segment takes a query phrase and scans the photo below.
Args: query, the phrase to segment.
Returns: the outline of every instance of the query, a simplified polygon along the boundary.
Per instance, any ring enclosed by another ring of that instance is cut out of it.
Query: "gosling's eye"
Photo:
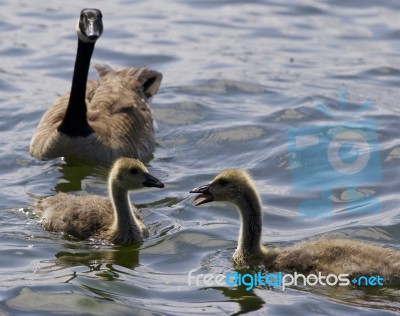
[[[228,183],[229,182],[225,179],[221,179],[219,182],[220,185],[222,186],[226,186]]]
[[[132,174],[137,174],[138,172],[137,168],[132,168],[128,171]]]

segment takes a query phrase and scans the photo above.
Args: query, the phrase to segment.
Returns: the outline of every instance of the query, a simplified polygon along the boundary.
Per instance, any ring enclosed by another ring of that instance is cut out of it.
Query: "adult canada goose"
[[[96,239],[106,240],[115,244],[123,245],[140,242],[149,234],[147,229],[136,209],[130,202],[128,191],[144,187],[153,187],[162,188],[165,186],[159,180],[149,174],[145,166],[138,160],[130,158],[119,158],[114,164],[109,174],[108,184],[109,198],[95,195],[83,195],[79,196],[61,193],[48,197],[39,200],[33,204],[33,209],[38,211],[41,215],[42,219],[42,224],[47,230],[63,232],[74,236],[81,239],[95,238]]]
[[[353,277],[379,275],[384,278],[386,283],[400,283],[400,252],[395,250],[352,240],[340,239],[323,239],[316,241],[302,242],[291,247],[280,249],[268,249],[261,244],[262,228],[262,205],[256,188],[251,178],[246,172],[234,169],[224,171],[215,177],[211,183],[195,188],[189,192],[194,193],[201,193],[192,201],[196,206],[214,201],[223,201],[232,203],[236,206],[240,214],[241,222],[238,245],[233,257],[234,262],[239,266],[263,263],[270,271],[293,271],[305,273],[320,272],[326,275],[331,273],[338,274],[346,273]]]
[[[155,144],[152,114],[147,100],[157,93],[162,79],[162,74],[144,67],[115,70],[106,65],[95,65],[100,80],[87,80],[89,67],[96,40],[103,34],[102,12],[97,9],[83,9],[81,13],[77,24],[78,46],[72,82],[71,92],[57,99],[43,116],[35,133],[32,138],[29,149],[30,154],[36,158],[77,157],[88,160],[109,163],[114,162],[116,158],[123,156],[142,159],[154,151]]]

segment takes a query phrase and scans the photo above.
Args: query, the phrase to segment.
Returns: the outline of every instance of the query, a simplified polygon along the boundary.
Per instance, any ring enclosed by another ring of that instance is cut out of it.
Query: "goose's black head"
[[[95,43],[97,39],[101,36],[103,31],[102,14],[99,9],[90,8],[82,9],[78,22],[77,27],[77,31],[78,37],[82,42],[89,43]]]

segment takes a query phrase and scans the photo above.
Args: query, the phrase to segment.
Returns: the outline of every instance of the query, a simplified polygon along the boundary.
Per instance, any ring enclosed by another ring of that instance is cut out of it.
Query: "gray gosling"
[[[99,76],[99,80],[87,80],[90,62],[96,41],[103,33],[102,12],[97,9],[83,9],[78,20],[77,28],[78,46],[72,81],[71,92],[58,98],[42,117],[36,131],[31,140],[29,151],[32,156],[41,159],[49,159],[59,157],[76,157],[86,160],[110,164],[120,157],[129,157],[143,159],[154,151],[155,147],[153,120],[148,100],[157,93],[162,79],[162,74],[144,67],[119,69],[114,69],[106,65],[96,65],[95,68]]]
[[[332,274],[348,274],[351,278],[361,276],[380,276],[384,278],[385,284],[400,284],[400,252],[393,249],[385,248],[359,241],[343,239],[323,239],[315,241],[307,241],[282,249],[275,248],[271,249],[267,248],[261,244],[262,228],[262,205],[256,188],[250,176],[244,171],[234,169],[223,171],[212,180],[209,184],[197,187],[189,193],[201,193],[192,200],[196,206],[215,201],[229,202],[235,205],[239,212],[241,223],[238,245],[233,257],[234,263],[239,266],[263,264],[269,271],[281,271],[285,272],[294,271],[304,273],[316,273],[320,272],[324,275]]]
[[[128,191],[145,187],[152,187],[163,188],[164,184],[150,174],[144,165],[140,161],[130,158],[119,158],[114,164],[109,174],[108,185],[109,197],[105,197],[96,195],[83,195],[79,196],[63,193],[59,193],[53,196],[47,197],[39,200],[33,205],[33,209],[41,213],[43,227],[50,231],[63,232],[81,239],[87,239],[91,238],[96,239],[105,240],[117,245],[125,245],[142,242],[149,234],[148,229],[144,223],[137,210],[130,202]]]

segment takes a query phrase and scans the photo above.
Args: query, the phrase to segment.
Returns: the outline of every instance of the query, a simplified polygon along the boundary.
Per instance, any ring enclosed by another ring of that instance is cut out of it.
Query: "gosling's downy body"
[[[320,272],[324,275],[332,274],[349,274],[350,277],[378,275],[384,278],[385,284],[400,284],[400,252],[393,249],[385,248],[359,241],[343,239],[324,239],[313,241],[302,242],[291,247],[279,249],[268,249],[261,244],[262,228],[262,205],[256,188],[251,178],[246,172],[234,169],[224,171],[215,177],[211,183],[195,188],[189,192],[201,194],[194,198],[194,205],[199,205],[214,201],[223,201],[232,203],[236,206],[240,214],[241,222],[238,245],[233,257],[235,264],[240,266],[258,264],[262,263],[271,271],[281,271],[288,272],[295,271],[303,273],[316,273]]]
[[[136,208],[130,202],[128,191],[144,187],[152,187],[163,188],[164,186],[159,180],[149,174],[145,166],[139,160],[128,158],[119,158],[114,164],[109,175],[108,184],[109,198],[95,195],[85,195],[79,196],[62,193],[39,200],[32,207],[41,213],[42,220],[42,224],[47,230],[67,233],[81,239],[87,239],[91,238],[105,240],[120,245],[125,245],[140,242],[149,234],[148,229],[142,220]]]
[[[107,163],[112,163],[119,157],[130,157],[142,159],[153,152],[155,147],[153,120],[148,100],[157,93],[162,79],[162,74],[144,67],[120,69],[114,69],[106,65],[96,65],[95,68],[99,76],[99,80],[87,80],[90,63],[96,40],[100,37],[103,31],[102,16],[101,11],[97,9],[83,9],[77,24],[78,46],[72,82],[71,92],[57,99],[43,116],[35,133],[32,138],[29,149],[30,154],[37,158],[77,157],[92,161]]]

